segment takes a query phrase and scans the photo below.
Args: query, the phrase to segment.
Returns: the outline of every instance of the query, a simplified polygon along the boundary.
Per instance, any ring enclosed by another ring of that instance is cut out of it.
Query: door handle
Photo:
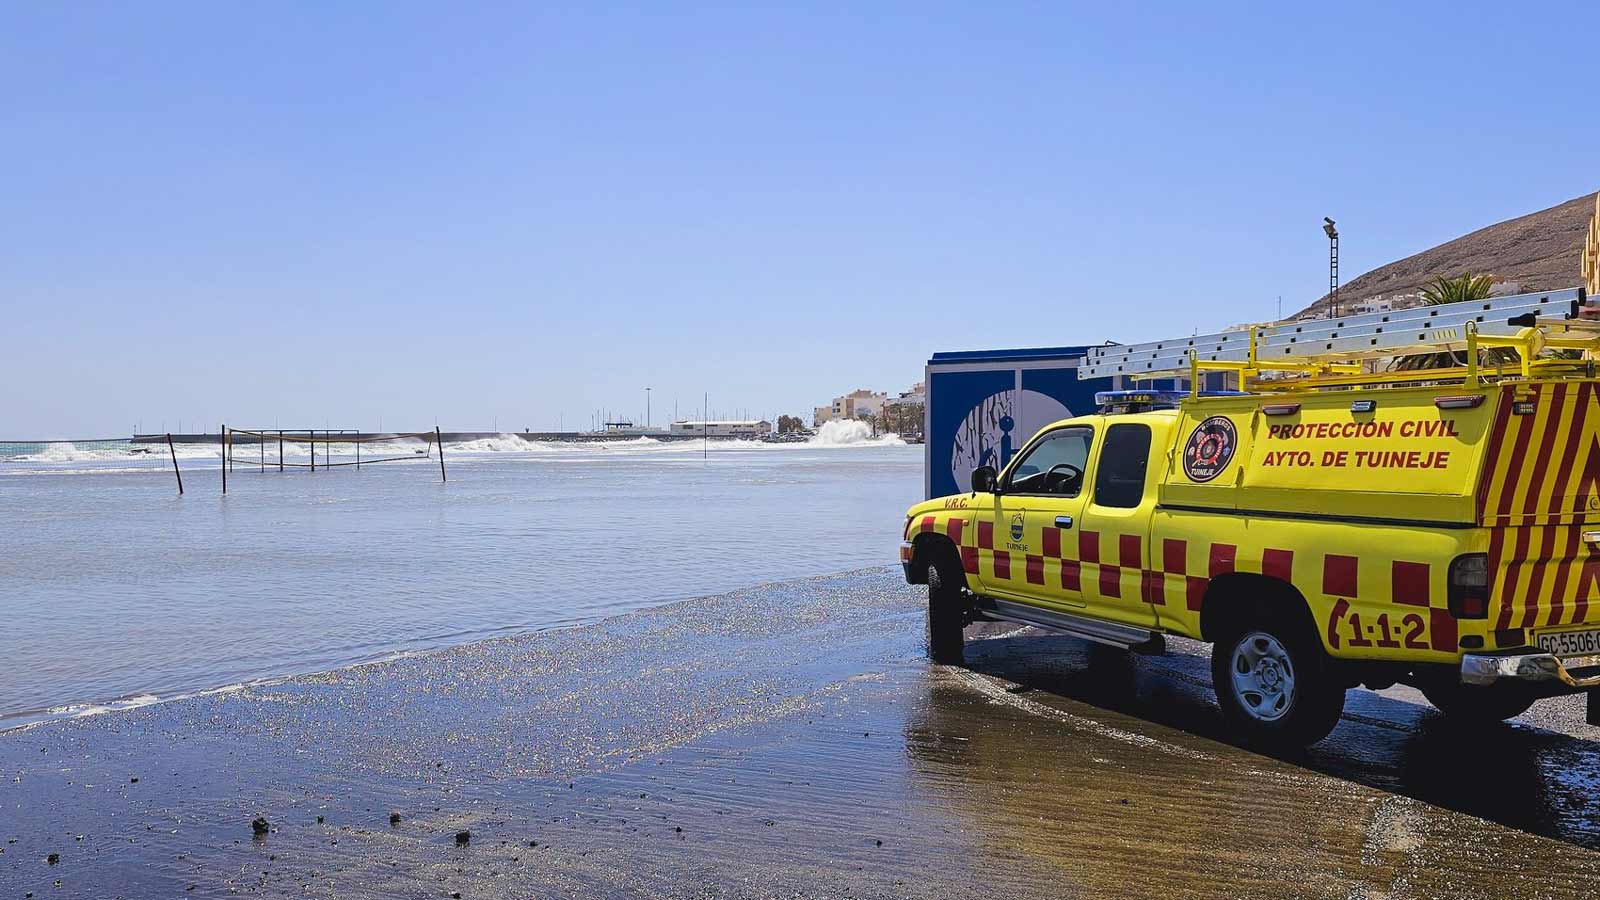
[[[1070,528],[1073,526],[1074,522],[1073,518],[1069,515],[1063,515],[1055,517],[1055,526],[1062,528]]]

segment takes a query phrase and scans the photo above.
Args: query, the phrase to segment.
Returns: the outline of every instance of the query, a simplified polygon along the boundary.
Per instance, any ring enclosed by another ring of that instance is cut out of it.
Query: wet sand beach
[[[1276,759],[1228,744],[1210,693],[1203,646],[1177,641],[1165,657],[1133,657],[1025,629],[975,625],[965,667],[932,667],[921,657],[922,595],[887,568],[778,583],[631,613],[593,625],[486,641],[390,661],[0,734],[0,897],[292,896],[297,897],[1289,897],[1590,896],[1600,869],[1600,730],[1584,725],[1581,703],[1549,700],[1512,726],[1473,731],[1454,728],[1406,689],[1354,693],[1331,739],[1304,754]]]

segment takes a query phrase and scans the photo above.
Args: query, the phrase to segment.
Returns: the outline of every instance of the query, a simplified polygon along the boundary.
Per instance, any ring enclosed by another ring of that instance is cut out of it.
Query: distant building
[[[1600,296],[1600,195],[1597,195],[1595,213],[1589,224],[1581,259],[1581,271],[1590,296]]]
[[[903,392],[896,397],[885,400],[882,406],[926,405],[926,388],[924,382],[917,382],[907,391]]]
[[[765,420],[720,420],[718,421],[678,421],[671,423],[671,433],[675,435],[684,435],[722,437],[761,437],[773,432],[772,422]]]
[[[888,399],[887,393],[859,389],[834,399],[831,406],[814,407],[814,426],[819,426],[828,421],[857,419],[867,416],[877,416]]]
[[[661,426],[639,425],[629,421],[608,421],[603,424],[603,433],[610,436],[627,437],[640,437],[660,435],[667,431]]]
[[[884,401],[879,427],[909,438],[920,438],[923,434],[927,397],[925,383],[919,381],[908,390],[901,393],[896,397]]]
[[[1382,295],[1378,295],[1358,301],[1342,311],[1346,315],[1358,315],[1388,312],[1394,308],[1394,301]]]

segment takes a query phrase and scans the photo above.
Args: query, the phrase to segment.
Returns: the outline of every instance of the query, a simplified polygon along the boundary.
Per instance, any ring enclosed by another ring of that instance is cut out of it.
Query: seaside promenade
[[[1518,725],[1466,737],[1403,690],[1352,693],[1348,713],[1327,742],[1291,759],[1262,756],[1224,743],[1200,648],[1177,642],[1167,657],[1132,657],[1010,626],[975,626],[966,668],[929,666],[921,656],[922,595],[886,568],[780,583],[629,613],[593,625],[481,642],[399,659],[0,734],[0,896],[611,897],[879,897],[1498,896],[1537,872],[1540,897],[1585,896],[1600,871],[1600,811],[1592,803],[1600,767],[1578,703],[1543,703]],[[1489,754],[1513,777],[1463,793],[1459,774]]]

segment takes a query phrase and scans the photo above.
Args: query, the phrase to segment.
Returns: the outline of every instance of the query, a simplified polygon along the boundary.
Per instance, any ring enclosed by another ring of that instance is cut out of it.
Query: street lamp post
[[[1333,219],[1324,216],[1324,224],[1323,229],[1328,237],[1330,244],[1330,267],[1329,318],[1337,317],[1338,313],[1338,263],[1339,235]]]

